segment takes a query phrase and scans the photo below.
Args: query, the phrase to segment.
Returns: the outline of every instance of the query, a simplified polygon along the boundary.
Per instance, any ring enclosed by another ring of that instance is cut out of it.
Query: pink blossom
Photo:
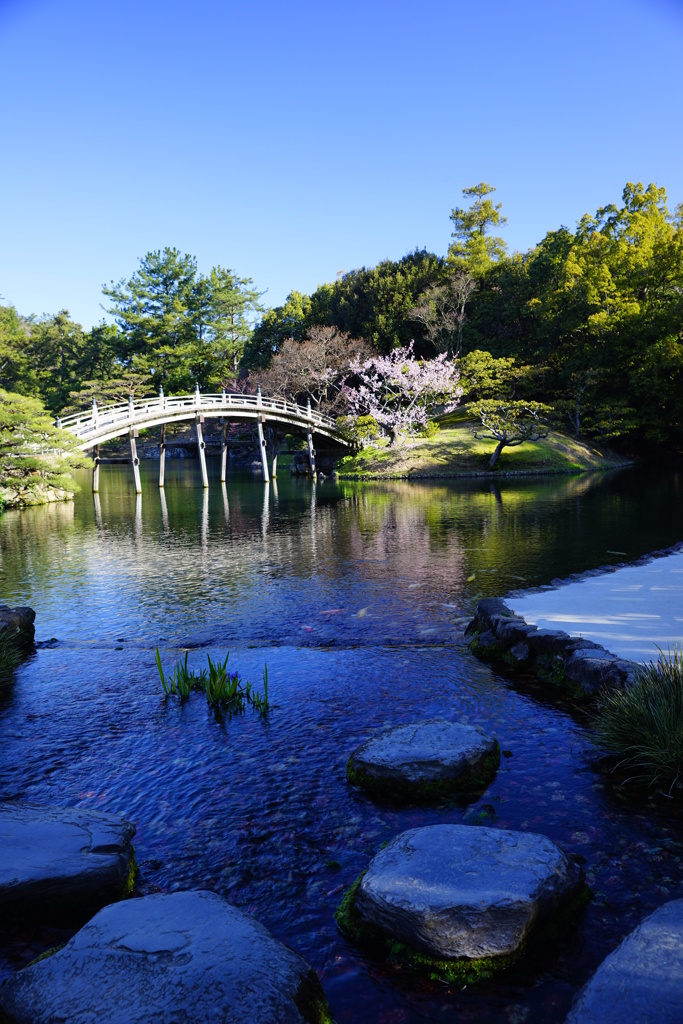
[[[394,350],[386,356],[374,356],[362,362],[357,355],[349,365],[350,374],[360,382],[354,388],[344,385],[344,392],[353,416],[370,415],[395,437],[406,432],[412,432],[426,425],[430,413],[438,406],[442,413],[451,412],[457,405],[463,390],[458,386],[459,374],[455,361],[444,353],[431,360],[417,360],[413,353],[413,341],[409,346]]]

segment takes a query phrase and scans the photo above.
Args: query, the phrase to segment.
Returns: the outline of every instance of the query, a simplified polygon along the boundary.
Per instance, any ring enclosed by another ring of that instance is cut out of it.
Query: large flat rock
[[[181,1024],[322,1024],[330,1019],[318,979],[303,959],[273,938],[263,926],[211,892],[184,892],[123,901],[102,909],[61,951],[18,972],[0,988],[0,1008],[18,1024],[54,1024],[58,1021],[80,1024],[105,1021],[109,1024]]]
[[[394,795],[446,791],[488,782],[495,773],[499,762],[500,753],[497,741],[478,728],[442,719],[432,719],[388,728],[371,737],[355,750],[347,763],[347,775],[350,781],[372,791],[390,792]]]
[[[568,1024],[679,1024],[683,1019],[683,900],[676,900],[664,905],[644,920],[606,959],[578,996],[567,1020]]]
[[[584,874],[551,840],[541,835],[474,826],[444,824],[412,829],[399,835],[374,857],[361,883],[355,904],[363,919],[413,947],[439,959],[495,957],[512,954],[518,949],[533,926],[581,886]]]
[[[98,902],[103,903],[122,894],[129,873],[133,852],[131,841],[136,827],[123,819],[90,810],[53,808],[29,804],[0,803],[0,908],[7,912],[38,906],[47,909],[56,904]]]

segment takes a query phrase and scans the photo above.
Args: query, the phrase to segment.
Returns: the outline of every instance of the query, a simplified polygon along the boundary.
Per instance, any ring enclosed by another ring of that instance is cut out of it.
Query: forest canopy
[[[39,400],[53,413],[85,407],[94,395],[100,403],[162,388],[168,393],[238,387],[255,386],[282,349],[296,365],[294,344],[304,344],[312,366],[321,354],[309,352],[312,338],[324,338],[331,328],[353,356],[361,342],[380,357],[410,345],[418,359],[432,359],[441,353],[460,359],[463,383],[472,382],[472,398],[541,403],[553,409],[556,423],[576,435],[608,440],[631,450],[683,445],[683,209],[669,210],[665,190],[653,184],[627,183],[620,204],[611,203],[580,219],[574,230],[559,225],[525,253],[509,252],[502,235],[506,221],[492,185],[483,182],[463,190],[463,204],[451,211],[452,242],[442,257],[420,248],[399,259],[352,271],[306,295],[293,290],[282,305],[265,310],[253,281],[221,266],[201,275],[195,258],[172,247],[147,253],[131,276],[104,286],[105,308],[114,320],[84,331],[65,308],[50,316],[21,315],[11,306],[0,307],[0,389]]]

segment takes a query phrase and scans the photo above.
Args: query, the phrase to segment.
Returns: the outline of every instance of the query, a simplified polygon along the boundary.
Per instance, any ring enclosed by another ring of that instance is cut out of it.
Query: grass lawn
[[[458,476],[489,474],[493,477],[510,473],[568,473],[611,468],[627,464],[626,460],[603,448],[597,448],[554,431],[542,440],[504,449],[494,469],[489,468],[488,463],[496,445],[496,441],[475,439],[473,429],[479,421],[462,421],[445,425],[431,438],[408,438],[399,446],[390,448],[386,439],[353,455],[343,457],[337,466],[340,477],[363,478]]]

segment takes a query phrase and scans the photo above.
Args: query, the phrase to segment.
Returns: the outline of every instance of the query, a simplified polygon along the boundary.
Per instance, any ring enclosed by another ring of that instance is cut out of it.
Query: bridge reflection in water
[[[219,395],[203,395],[197,386],[193,394],[167,397],[160,388],[159,395],[135,401],[132,394],[127,402],[109,405],[99,409],[95,397],[90,410],[55,419],[57,426],[70,432],[79,440],[81,450],[94,449],[93,492],[99,492],[99,468],[103,463],[129,460],[101,459],[99,453],[99,444],[128,434],[130,443],[130,461],[133,468],[136,494],[142,493],[136,442],[140,429],[161,426],[160,447],[159,488],[164,488],[167,424],[194,420],[204,489],[209,487],[202,425],[208,418],[219,418],[223,425],[221,464],[221,483],[226,481],[228,425],[233,422],[256,423],[264,482],[277,474],[277,444],[273,445],[271,464],[269,469],[264,426],[269,424],[276,433],[278,427],[284,432],[301,434],[307,438],[310,473],[315,476],[315,437],[325,438],[341,448],[350,448],[350,443],[340,430],[334,419],[311,409],[310,400],[305,407],[282,399],[264,397],[258,387],[256,395],[223,392]]]
[[[279,504],[279,494],[277,480],[273,477],[271,481],[264,482],[260,520],[260,535],[263,542],[267,541],[273,515]],[[209,545],[209,491],[207,487],[203,491],[203,499],[199,521],[199,546],[202,553],[207,553]],[[133,526],[133,537],[136,547],[142,544],[143,536],[143,516],[142,493],[136,493]],[[164,487],[160,491],[161,518],[164,536],[168,538],[172,534],[173,526],[171,522]],[[315,549],[315,534],[317,503],[316,487],[312,486],[310,495],[309,508],[313,551]],[[99,492],[95,492],[93,496],[95,520],[98,530],[102,531],[106,525]],[[230,527],[230,507],[226,482],[221,482],[222,508],[225,525]],[[274,502],[274,509],[271,508],[271,495]]]

